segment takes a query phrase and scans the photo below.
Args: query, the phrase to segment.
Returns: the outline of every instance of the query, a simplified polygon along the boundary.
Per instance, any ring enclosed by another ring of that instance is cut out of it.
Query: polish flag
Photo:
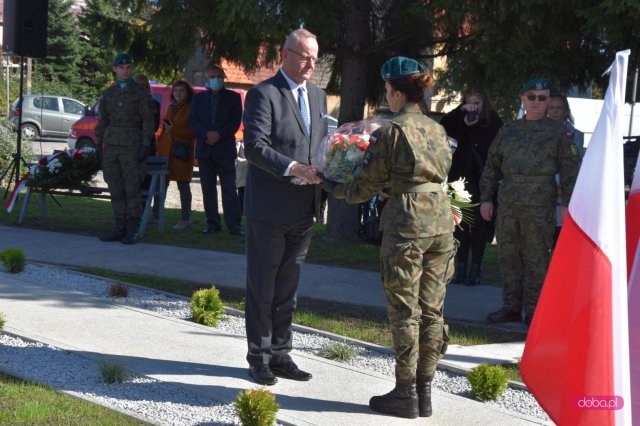
[[[602,110],[584,159],[569,206],[569,212],[565,220],[545,281],[525,346],[521,368],[524,381],[542,407],[557,425],[632,425],[629,371],[629,345],[627,303],[627,282],[625,240],[622,117],[629,50],[617,53],[611,72],[610,80]]]
[[[630,193],[626,208],[627,256],[627,261],[629,277],[628,290],[629,332],[630,359],[635,361],[631,364],[631,389],[633,420],[634,424],[640,425],[640,250],[638,246],[640,239],[640,156],[636,165]]]

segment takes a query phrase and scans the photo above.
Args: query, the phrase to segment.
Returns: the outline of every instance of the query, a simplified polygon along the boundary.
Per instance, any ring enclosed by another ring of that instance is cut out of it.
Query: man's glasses
[[[535,101],[537,97],[538,101],[543,102],[547,100],[548,98],[548,96],[544,95],[539,95],[529,94],[525,97],[530,101]]]
[[[317,62],[317,58],[309,57],[311,56],[306,56],[300,53],[293,49],[289,48],[286,49],[294,53],[300,57],[301,58],[301,62],[303,62],[311,64],[315,64]]]

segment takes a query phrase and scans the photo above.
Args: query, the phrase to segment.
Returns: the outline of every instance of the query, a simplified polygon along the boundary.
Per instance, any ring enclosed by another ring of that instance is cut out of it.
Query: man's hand
[[[136,158],[139,163],[145,162],[148,156],[149,152],[149,148],[147,145],[143,145],[141,144],[138,149],[137,152]]]
[[[311,184],[317,184],[321,183],[321,179],[317,175],[318,172],[320,172],[320,168],[318,166],[301,164],[302,163],[295,163],[291,168],[289,172],[289,176],[294,176],[302,179]]]
[[[482,202],[480,206],[480,212],[482,217],[485,221],[489,221],[492,219],[494,212],[494,206],[493,202]]]
[[[220,134],[216,131],[208,131],[206,135],[205,143],[211,145],[213,145],[220,141]]]

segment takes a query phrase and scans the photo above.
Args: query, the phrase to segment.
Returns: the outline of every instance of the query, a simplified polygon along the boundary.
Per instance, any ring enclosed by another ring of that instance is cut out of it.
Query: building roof
[[[248,73],[244,71],[242,67],[228,60],[223,60],[221,64],[225,71],[227,82],[232,84],[241,85],[248,85],[253,86],[271,77],[280,69],[280,65],[269,67],[262,67],[255,71]],[[329,81],[331,74],[331,67],[333,60],[324,59],[318,62],[311,81],[320,87],[325,89]]]

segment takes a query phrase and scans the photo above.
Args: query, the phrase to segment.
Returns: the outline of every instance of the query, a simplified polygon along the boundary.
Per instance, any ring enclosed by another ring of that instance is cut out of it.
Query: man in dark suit
[[[318,211],[321,198],[316,157],[320,143],[327,132],[327,122],[320,117],[327,109],[326,95],[320,88],[308,82],[315,68],[318,52],[316,37],[308,31],[300,29],[289,34],[281,51],[282,67],[275,76],[261,83],[249,91],[245,100],[244,129],[245,155],[249,164],[245,194],[244,213],[247,219],[247,274],[246,319],[249,371],[254,380],[261,384],[272,385],[277,382],[276,376],[305,381],[310,379],[312,375],[299,369],[289,355],[292,348],[292,319],[296,304],[296,295],[301,268],[311,240],[314,213]]]
[[[204,207],[208,226],[203,230],[203,234],[214,234],[221,231],[216,184],[219,176],[225,224],[230,234],[240,236],[245,235],[241,229],[241,212],[235,179],[235,160],[237,156],[235,134],[239,129],[242,117],[242,109],[241,98],[239,94],[224,87],[225,72],[220,65],[212,65],[208,68],[209,78],[209,90],[193,96],[189,118],[189,123],[196,136],[196,156],[198,160]]]

